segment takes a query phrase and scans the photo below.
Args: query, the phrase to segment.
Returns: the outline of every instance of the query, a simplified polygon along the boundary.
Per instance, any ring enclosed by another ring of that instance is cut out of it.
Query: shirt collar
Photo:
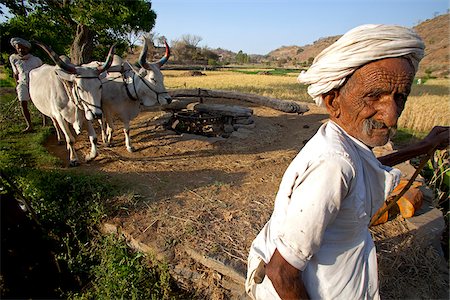
[[[366,145],[362,142],[354,137],[353,137],[346,132],[343,128],[333,121],[331,120],[328,121],[328,122],[332,127],[336,127],[337,130],[341,132],[344,136],[348,138],[356,144],[356,146],[365,152],[370,152],[373,156],[373,153],[371,149]]]

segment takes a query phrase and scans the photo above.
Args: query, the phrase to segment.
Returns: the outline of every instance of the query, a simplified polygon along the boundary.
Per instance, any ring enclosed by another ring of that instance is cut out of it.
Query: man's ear
[[[334,89],[322,95],[322,99],[330,115],[330,117],[335,118],[339,118],[341,112],[340,109],[340,100],[339,95],[340,97],[339,91],[338,89]]]

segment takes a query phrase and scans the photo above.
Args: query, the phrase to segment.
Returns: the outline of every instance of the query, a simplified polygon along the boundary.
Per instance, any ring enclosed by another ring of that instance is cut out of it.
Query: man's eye
[[[377,93],[370,93],[366,95],[365,98],[372,101],[377,100],[379,98],[379,94]]]

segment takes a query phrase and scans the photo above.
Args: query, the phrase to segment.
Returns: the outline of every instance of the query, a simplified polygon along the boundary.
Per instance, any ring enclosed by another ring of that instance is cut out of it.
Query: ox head
[[[141,67],[138,73],[142,80],[137,83],[139,90],[139,96],[144,106],[152,106],[158,103],[161,105],[165,105],[170,104],[171,100],[172,100],[167,91],[164,85],[164,79],[160,68],[166,63],[170,56],[170,49],[166,41],[164,41],[165,45],[165,55],[158,61],[154,63],[148,63],[146,59],[148,50],[148,40],[144,36],[144,43],[143,48],[139,57],[139,63]]]
[[[101,93],[102,83],[99,76],[110,67],[112,63],[114,53],[115,45],[110,48],[107,58],[104,64],[100,66],[85,65],[77,66],[63,60],[49,47],[39,42],[35,42],[38,46],[42,48],[59,67],[55,71],[59,79],[70,83],[72,95],[68,98],[74,99],[76,105],[84,110],[86,119],[91,121],[95,118],[100,118],[102,114],[101,103]]]

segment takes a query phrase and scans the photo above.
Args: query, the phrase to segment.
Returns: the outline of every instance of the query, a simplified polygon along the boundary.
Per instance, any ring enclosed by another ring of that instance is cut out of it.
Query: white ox
[[[74,148],[75,139],[71,133],[68,123],[72,125],[78,135],[81,131],[83,123],[87,120],[87,124],[91,148],[90,154],[86,157],[86,161],[94,159],[97,154],[97,136],[90,120],[102,117],[101,100],[102,84],[99,76],[110,67],[114,53],[114,46],[111,47],[106,61],[102,66],[94,67],[86,65],[78,66],[62,61],[54,51],[47,46],[36,42],[52,59],[59,67],[45,64],[31,71],[29,80],[30,88],[30,96],[32,101],[39,111],[52,119],[57,135],[58,143],[62,143],[62,134],[64,134],[67,147],[69,154],[70,166],[75,166],[79,164],[77,155]]]
[[[169,59],[170,53],[170,49],[165,41],[166,52],[164,56],[158,61],[154,63],[148,63],[146,59],[148,48],[146,39],[144,39],[144,45],[139,58],[140,69],[136,70],[127,62],[122,62],[119,56],[115,56],[113,65],[108,71],[107,77],[102,79],[103,84],[102,99],[102,107],[104,114],[103,120],[106,120],[106,130],[101,121],[102,134],[103,142],[110,146],[112,145],[114,126],[113,121],[114,117],[118,117],[123,123],[126,149],[130,152],[134,151],[130,138],[130,121],[134,119],[140,112],[140,105],[148,106],[165,105],[171,103],[171,98],[165,88],[162,74],[160,68]]]

